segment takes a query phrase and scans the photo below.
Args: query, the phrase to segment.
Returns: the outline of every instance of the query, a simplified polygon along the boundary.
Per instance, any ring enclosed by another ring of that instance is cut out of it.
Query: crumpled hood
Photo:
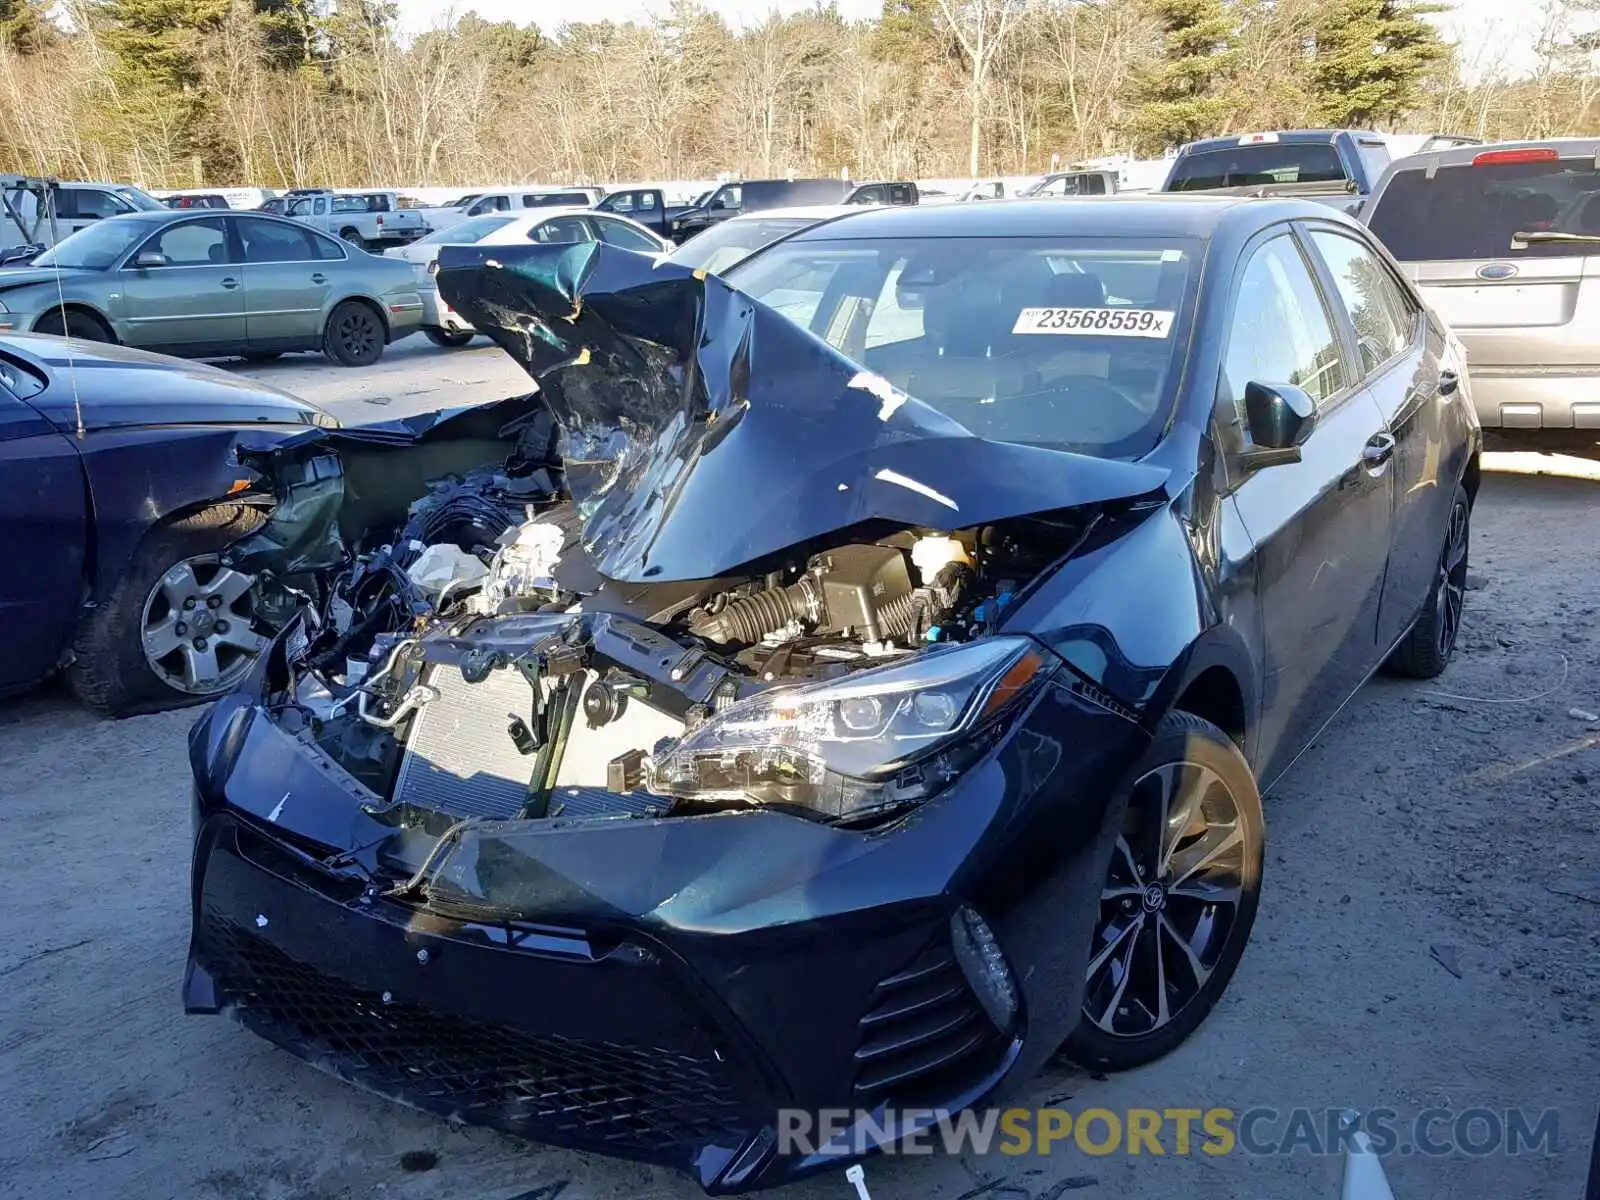
[[[563,246],[445,246],[438,257],[440,295],[529,371],[560,427],[566,484],[583,518],[585,548],[602,574],[629,583],[712,578],[817,537],[873,520],[948,531],[1061,508],[1145,495],[1162,487],[1168,472],[1151,466],[981,439],[931,407],[894,389],[797,325],[716,278],[655,258],[595,242]]]

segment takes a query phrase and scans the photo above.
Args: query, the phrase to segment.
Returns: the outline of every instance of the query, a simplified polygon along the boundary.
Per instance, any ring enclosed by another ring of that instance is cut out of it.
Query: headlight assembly
[[[911,660],[825,683],[772,690],[721,711],[658,754],[651,773],[651,791],[692,801],[742,800],[758,805],[804,809],[829,819],[852,819],[923,800],[943,789],[984,751],[1006,715],[1049,674],[1046,657],[1026,638],[996,638],[930,650]]]

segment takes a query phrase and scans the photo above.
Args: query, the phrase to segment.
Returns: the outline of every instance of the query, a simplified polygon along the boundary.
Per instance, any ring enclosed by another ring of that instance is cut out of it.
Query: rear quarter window
[[[1584,256],[1600,253],[1600,174],[1592,156],[1551,162],[1511,163],[1441,167],[1430,181],[1422,168],[1397,172],[1369,206],[1365,218],[1370,229],[1397,259],[1408,261]],[[1571,234],[1598,239],[1591,244],[1554,239],[1514,248],[1514,234]]]

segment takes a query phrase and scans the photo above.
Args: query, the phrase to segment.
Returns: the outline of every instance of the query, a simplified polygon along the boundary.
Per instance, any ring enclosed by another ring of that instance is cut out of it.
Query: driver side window
[[[1348,386],[1352,380],[1335,331],[1309,268],[1292,235],[1285,233],[1272,238],[1254,250],[1241,278],[1231,320],[1218,389],[1219,419],[1242,430],[1244,426],[1243,396],[1247,383],[1288,384],[1302,388],[1319,404]]]
[[[221,219],[203,219],[168,226],[147,240],[140,249],[139,254],[156,253],[165,257],[165,267],[185,267],[228,264],[229,259],[226,226]]]

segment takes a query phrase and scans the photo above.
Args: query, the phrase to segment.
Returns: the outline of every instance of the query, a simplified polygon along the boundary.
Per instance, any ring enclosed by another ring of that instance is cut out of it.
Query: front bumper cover
[[[463,833],[447,888],[423,901],[386,896],[385,856],[399,834],[363,810],[359,789],[242,694],[223,699],[195,727],[190,747],[196,775],[192,945],[183,996],[190,1012],[231,1012],[251,1029],[321,1068],[362,1087],[446,1117],[488,1125],[544,1142],[659,1163],[686,1171],[713,1193],[771,1185],[847,1159],[850,1142],[805,1158],[774,1153],[779,1109],[962,1109],[1032,1076],[1076,1022],[1099,887],[1121,813],[1107,798],[1147,740],[1141,728],[1062,683],[1041,695],[991,755],[940,796],[888,829],[861,833],[762,810],[691,817],[490,822]],[[949,920],[961,903],[973,904],[993,925],[1022,995],[1019,1019],[1003,1032],[987,1019],[950,949]]]

